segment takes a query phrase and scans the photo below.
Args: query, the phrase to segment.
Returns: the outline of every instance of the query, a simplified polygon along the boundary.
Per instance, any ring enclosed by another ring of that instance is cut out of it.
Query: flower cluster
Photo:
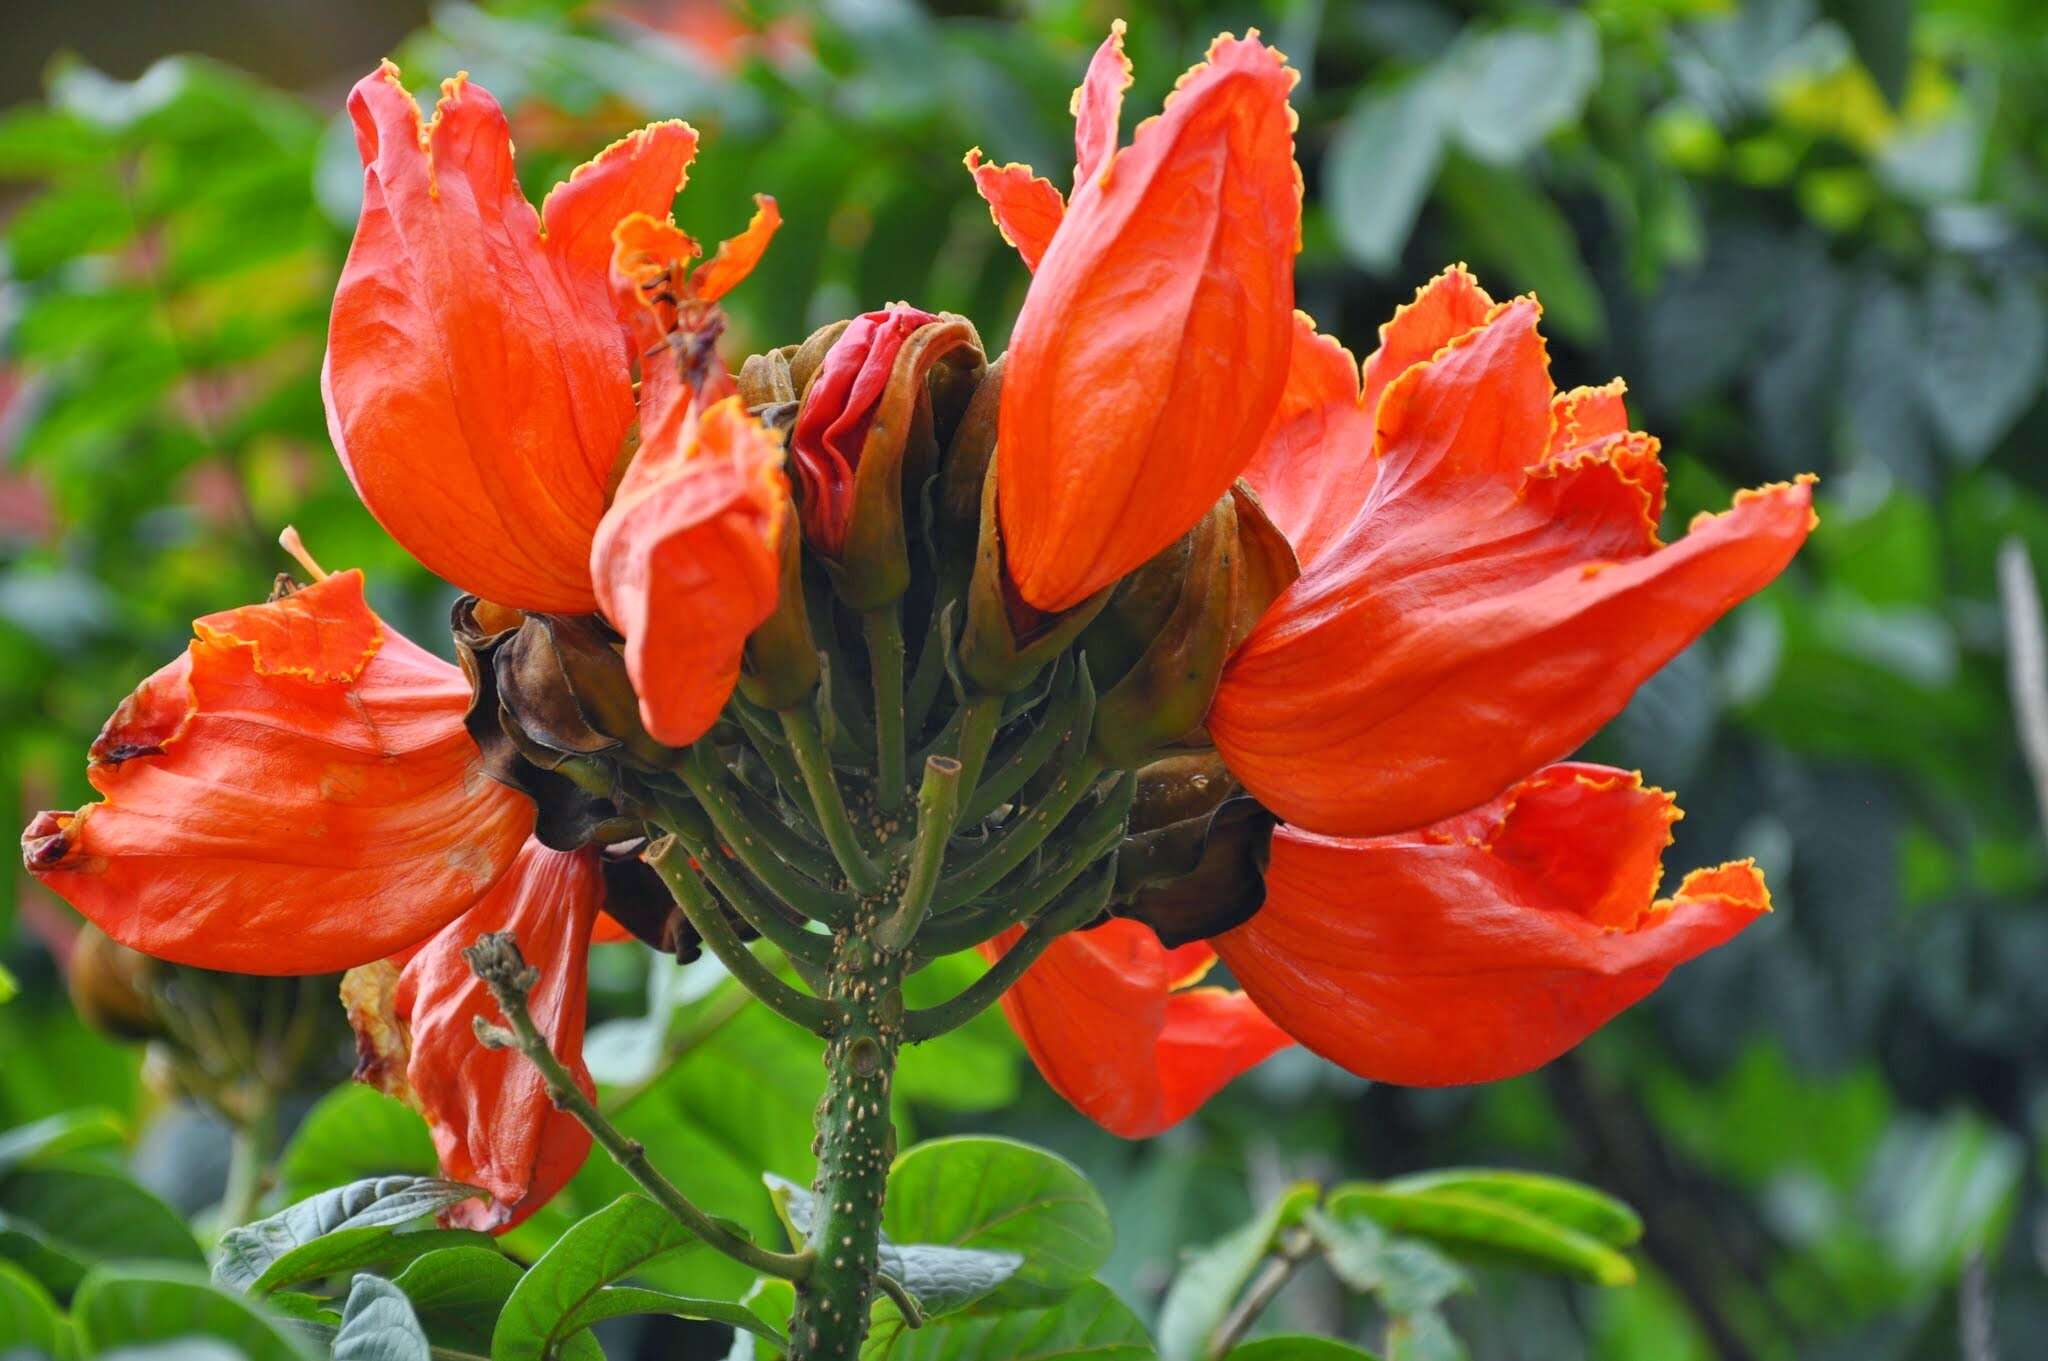
[[[673,910],[648,910],[622,872],[663,829],[717,846],[698,867],[735,913],[804,960],[806,915],[839,930],[899,891],[906,905],[876,933],[882,951],[1033,951],[1002,1005],[1049,1082],[1109,1130],[1138,1137],[1173,1125],[1243,1069],[1295,1040],[1364,1077],[1419,1085],[1487,1081],[1544,1064],[1770,907],[1761,874],[1746,861],[1695,873],[1658,896],[1675,803],[1631,773],[1566,761],[1654,671],[1787,565],[1813,524],[1809,480],[1747,492],[1667,546],[1657,442],[1629,428],[1620,384],[1555,392],[1533,298],[1496,302],[1460,267],[1438,276],[1387,324],[1363,365],[1293,307],[1303,182],[1293,154],[1292,70],[1255,35],[1221,38],[1123,145],[1119,108],[1131,78],[1117,25],[1077,90],[1073,191],[970,152],[968,170],[1034,277],[1006,356],[988,363],[967,321],[898,302],[726,370],[717,302],[757,264],[779,220],[771,200],[710,259],[666,217],[697,143],[687,125],[658,123],[608,148],[532,209],[517,185],[504,115],[484,91],[455,78],[427,122],[387,66],[350,97],[365,174],[364,211],[335,303],[324,381],[333,441],[365,505],[421,562],[470,594],[456,610],[463,671],[401,639],[368,609],[359,572],[341,572],[195,624],[195,641],[124,703],[91,751],[98,804],[39,817],[23,838],[29,868],[117,940],[164,959],[262,974],[348,970],[363,1073],[424,1111],[449,1171],[492,1192],[462,1212],[486,1228],[514,1224],[572,1175],[589,1141],[509,1052],[476,1046],[471,1022],[497,1013],[458,951],[483,931],[510,931],[542,972],[534,1016],[574,1067],[591,940],[635,934],[670,950],[691,944]],[[1002,904],[1054,901],[1091,869],[1101,889],[1060,936]],[[932,750],[928,838],[902,835],[906,747]],[[821,712],[837,742],[779,750],[764,715],[814,739]],[[820,836],[774,815],[787,789],[814,803]],[[850,675],[835,650],[844,618],[865,634],[866,658]],[[849,818],[825,752],[863,788]],[[927,622],[907,682],[903,618]],[[862,671],[877,697],[871,713],[844,711]],[[782,893],[784,912],[749,910],[756,889]],[[757,836],[800,872],[761,867]],[[1238,986],[1200,985],[1220,959]]]

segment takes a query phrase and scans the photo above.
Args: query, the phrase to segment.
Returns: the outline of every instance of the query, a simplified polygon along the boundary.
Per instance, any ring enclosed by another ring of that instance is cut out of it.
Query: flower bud
[[[1026,686],[1043,666],[1067,648],[1100,612],[1114,590],[1107,587],[1071,609],[1057,613],[1040,612],[1019,595],[1004,566],[1001,533],[995,507],[998,482],[992,460],[983,481],[978,543],[958,650],[960,669],[969,682],[985,693],[1011,693]]]
[[[806,539],[831,569],[840,596],[856,610],[872,609],[900,598],[911,582],[905,503],[913,506],[936,468],[939,444],[957,422],[985,363],[977,334],[966,318],[935,315],[899,303],[856,319],[834,340],[807,385],[791,439],[791,457],[802,491],[801,515]]]

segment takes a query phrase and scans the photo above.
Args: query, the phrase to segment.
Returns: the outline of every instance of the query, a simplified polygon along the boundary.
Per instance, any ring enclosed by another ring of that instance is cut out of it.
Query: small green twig
[[[231,1145],[227,1182],[220,1207],[218,1228],[223,1231],[244,1225],[254,1218],[268,1177],[268,1164],[276,1131],[276,1103],[274,1093],[264,1090],[251,1099],[251,1107],[235,1124]]]
[[[908,945],[922,924],[942,872],[947,846],[958,814],[962,775],[961,763],[945,756],[928,757],[918,799],[919,821],[905,885],[897,906],[875,929],[875,941],[883,950],[900,951]]]
[[[979,695],[965,703],[960,712],[960,727],[956,756],[962,768],[960,784],[964,798],[977,788],[988,754],[1002,722],[1005,700],[1001,695]]]
[[[825,750],[813,715],[801,707],[780,712],[784,731],[813,804],[816,823],[824,835],[853,890],[864,895],[878,892],[884,882],[884,875],[862,848],[848,814],[828,755]]]
[[[677,1220],[708,1245],[762,1273],[799,1282],[809,1274],[814,1258],[810,1252],[784,1253],[764,1249],[725,1228],[688,1199],[648,1161],[644,1148],[614,1127],[576,1081],[532,1019],[527,999],[540,974],[527,964],[510,932],[486,933],[462,953],[475,974],[490,989],[510,1027],[497,1027],[479,1015],[474,1023],[479,1041],[489,1048],[516,1048],[541,1075],[554,1105],[575,1117],[628,1175]]]
[[[885,1272],[877,1272],[876,1283],[881,1290],[895,1305],[907,1328],[915,1330],[923,1326],[925,1319],[922,1309],[915,1298],[902,1283]]]
[[[663,805],[659,824],[677,836],[696,863],[696,867],[735,913],[796,963],[823,967],[829,959],[830,939],[811,932],[781,904],[763,898],[743,875],[728,863],[719,839],[698,810],[678,800]]]
[[[996,1002],[1059,936],[1084,924],[1105,909],[1115,881],[1115,858],[1103,861],[1093,875],[1066,895],[1028,928],[1023,936],[979,978],[945,1003],[907,1013],[904,1025],[905,1040],[914,1044],[954,1030]]]
[[[896,602],[862,614],[873,686],[877,757],[875,787],[876,808],[890,813],[901,806],[906,790],[905,750],[904,641]]]
[[[726,788],[724,775],[700,743],[686,757],[681,770],[684,781],[709,818],[718,838],[777,899],[810,918],[837,925],[851,915],[852,903],[814,881],[784,859],[767,839],[766,828],[745,817]]]
[[[1308,1230],[1297,1227],[1284,1234],[1258,1276],[1217,1328],[1203,1351],[1204,1361],[1217,1361],[1228,1353],[1250,1328],[1286,1284],[1300,1264],[1314,1252],[1315,1240]]]
[[[765,1005],[792,1022],[822,1036],[831,1032],[837,1012],[829,1002],[800,992],[771,971],[745,947],[691,863],[691,853],[673,833],[652,842],[642,853],[643,860],[658,873],[699,935],[737,981]]]
[[[1000,834],[994,842],[941,883],[934,900],[940,910],[959,907],[991,889],[1017,867],[1050,836],[1092,788],[1104,765],[1091,751],[1082,750],[1033,807]],[[1086,742],[1084,733],[1075,737],[1076,742]]]

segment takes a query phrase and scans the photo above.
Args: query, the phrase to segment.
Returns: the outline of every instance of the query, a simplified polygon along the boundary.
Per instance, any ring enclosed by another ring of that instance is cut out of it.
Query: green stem
[[[477,1017],[478,1040],[489,1048],[515,1047],[542,1076],[554,1105],[577,1119],[625,1172],[659,1204],[702,1241],[756,1271],[802,1283],[815,1265],[808,1252],[787,1254],[764,1249],[730,1231],[690,1201],[650,1163],[642,1146],[614,1127],[582,1089],[535,1024],[526,1001],[540,974],[525,962],[511,933],[488,933],[463,952],[472,969],[493,993],[511,1029],[503,1029]]]
[[[703,749],[694,747],[686,758],[681,772],[688,788],[706,812],[718,836],[746,868],[781,901],[806,916],[832,924],[843,923],[850,913],[851,902],[805,876],[780,856],[769,840],[767,824],[748,819],[734,802],[721,774]]]
[[[255,1098],[252,1110],[236,1125],[232,1140],[227,1181],[219,1213],[219,1229],[223,1231],[246,1224],[254,1218],[267,1180],[269,1159],[276,1131],[276,1107],[274,1095],[266,1092]]]
[[[877,1286],[877,1258],[887,1174],[894,1152],[890,1091],[902,1029],[902,955],[876,950],[863,929],[843,934],[833,963],[829,996],[843,1008],[846,1023],[825,1050],[827,1085],[816,1114],[818,1167],[813,1185],[818,1211],[807,1248],[815,1257],[815,1271],[798,1286],[790,1333],[793,1356],[806,1361],[855,1361],[867,1331],[870,1305]]]
[[[875,807],[884,812],[892,812],[901,806],[906,789],[905,754],[904,641],[896,602],[862,614],[873,686],[876,733]]]
[[[979,695],[963,706],[956,757],[962,768],[959,787],[971,793],[978,787],[987,757],[1003,718],[1004,696]]]
[[[920,957],[930,959],[976,946],[1014,925],[1034,918],[1098,860],[1116,850],[1126,833],[1131,802],[1135,792],[1135,778],[1128,776],[1103,798],[1053,861],[1018,890],[998,901],[964,907],[927,920],[916,941]]]
[[[952,635],[947,613],[956,607],[959,588],[950,582],[942,586],[931,607],[927,634],[907,688],[906,701],[906,733],[914,739],[923,732],[931,710],[947,677],[947,662]]]
[[[679,803],[669,803],[661,810],[665,826],[681,840],[700,873],[711,880],[712,886],[738,916],[792,959],[822,967],[827,961],[830,945],[826,937],[809,932],[781,904],[763,900],[750,883],[728,866],[709,827],[695,810]]]
[[[946,850],[958,813],[962,772],[961,763],[950,758],[934,756],[927,761],[918,799],[919,821],[904,889],[895,910],[876,925],[875,940],[884,951],[899,951],[909,944],[924,920],[943,867]]]
[[[692,866],[687,848],[671,833],[648,847],[642,857],[660,876],[699,935],[737,981],[765,1005],[792,1022],[822,1036],[830,1033],[837,1020],[836,1009],[826,1000],[801,993],[773,973],[744,946]]]
[[[1083,751],[1064,771],[1032,808],[1007,829],[990,846],[941,883],[934,903],[942,910],[957,908],[988,891],[1019,865],[1048,838],[1088,792],[1103,768],[1103,762],[1090,751]]]
[[[848,814],[833,769],[812,715],[802,708],[783,711],[779,717],[812,802],[816,821],[848,881],[857,893],[867,895],[880,891],[885,877],[862,848]]]
[[[728,704],[728,712],[735,716],[742,731],[750,744],[768,767],[783,790],[792,800],[800,798],[806,788],[800,771],[791,757],[778,724],[773,721],[769,711],[758,708],[736,692]]]
[[[945,1003],[908,1013],[903,1028],[905,1043],[917,1043],[938,1037],[968,1022],[1001,997],[1057,937],[1082,925],[1104,910],[1115,882],[1115,863],[1113,858],[1104,863],[1088,880],[1073,889],[1028,928],[1023,936],[977,980]]]
[[[962,812],[961,822],[972,826],[1012,799],[1044,767],[1074,730],[1087,731],[1092,721],[1095,696],[1085,663],[1073,669],[1070,691],[1053,701],[1034,729],[1021,741],[1014,744],[997,768],[987,772],[975,787]]]

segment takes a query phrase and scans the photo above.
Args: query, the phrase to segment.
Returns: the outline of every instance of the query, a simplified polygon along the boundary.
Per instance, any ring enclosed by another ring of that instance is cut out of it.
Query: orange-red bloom
[[[1292,1037],[1357,1074],[1378,1080],[1428,1086],[1488,1081],[1519,1074],[1554,1059],[1659,985],[1673,967],[1729,939],[1771,907],[1761,873],[1747,860],[1689,874],[1671,898],[1656,899],[1661,856],[1679,813],[1671,797],[1626,771],[1569,763],[1543,769],[1486,805],[1417,832],[1345,841],[1282,827],[1275,835],[1265,904],[1253,918],[1213,942],[1247,994]]]
[[[1197,984],[1217,958],[1214,950],[1202,941],[1170,950],[1143,924],[1115,918],[1099,927],[1059,937],[1002,998],[1002,1008],[1050,1086],[1108,1131],[1129,1138],[1149,1137],[1177,1124],[1233,1078],[1293,1041],[1242,992]],[[1014,927],[981,949],[987,959],[999,959],[1023,932]]]
[[[746,412],[736,395],[703,410],[680,391],[665,399],[602,524],[591,554],[601,606],[627,638],[625,658],[645,727],[656,740],[679,747],[694,741],[714,723],[736,683],[747,636],[773,611],[778,595],[781,535],[786,531],[789,497],[779,438]]]
[[[842,555],[853,510],[855,475],[866,439],[904,343],[921,327],[939,318],[902,302],[855,318],[834,342],[811,383],[791,437],[791,458],[803,490],[802,511],[806,541],[822,554],[835,558]]]
[[[470,907],[511,861],[535,822],[526,798],[484,777],[462,719],[470,694],[460,672],[389,629],[365,604],[361,573],[348,570],[280,600],[203,617],[185,654],[146,680],[111,718],[92,749],[89,777],[103,799],[72,813],[43,813],[24,835],[25,862],[39,879],[122,944],[160,958],[201,967],[257,974],[317,974],[363,964],[431,935]]]
[[[1770,582],[1788,563],[1813,525],[1810,479],[1739,494],[1731,511],[1697,519],[1686,537],[1667,548],[1656,538],[1664,483],[1655,440],[1627,430],[1617,387],[1554,394],[1533,299],[1494,306],[1461,269],[1434,280],[1385,330],[1357,398],[1336,373],[1336,353],[1320,342],[1297,347],[1318,376],[1299,375],[1299,386],[1325,392],[1333,441],[1301,445],[1287,426],[1252,469],[1255,485],[1307,560],[1301,577],[1267,610],[1227,668],[1207,726],[1232,771],[1264,804],[1300,826],[1329,835],[1372,836],[1398,832],[1475,807],[1543,763],[1566,755],[1621,709],[1637,686],[1735,604]],[[1376,413],[1371,445],[1359,444],[1359,406]]]
[[[1140,125],[1129,147],[1116,150],[1122,92],[1130,80],[1119,23],[1099,50],[1075,99],[1077,161],[1072,201],[1022,166],[986,167],[972,151],[967,162],[1000,227],[1037,271],[1012,335],[999,417],[998,508],[1008,567],[1022,598],[1042,611],[1065,610],[1118,579],[1184,534],[1242,472],[1275,412],[1287,376],[1293,308],[1292,259],[1299,246],[1301,177],[1292,155],[1294,72],[1254,34],[1218,37],[1204,62],[1184,75],[1159,116]]]
[[[595,607],[587,566],[589,547],[634,410],[627,352],[609,282],[614,227],[633,211],[665,213],[695,152],[696,133],[680,121],[654,124],[613,145],[556,189],[536,215],[514,177],[509,129],[497,101],[459,76],[445,83],[433,120],[422,125],[418,107],[388,63],[356,85],[348,103],[365,169],[363,214],[337,291],[323,376],[332,439],[364,503],[391,534],[427,567],[480,597],[521,608],[581,614]]]
[[[479,1017],[502,1026],[506,1019],[460,953],[486,932],[509,931],[541,978],[527,1000],[535,1021],[589,1095],[595,1091],[582,1057],[587,997],[587,956],[603,892],[595,849],[557,853],[530,839],[515,862],[485,897],[404,963],[393,1000],[395,1013],[410,1033],[407,1083],[433,1134],[443,1170],[453,1179],[484,1187],[491,1199],[461,1202],[443,1216],[454,1225],[503,1233],[547,1202],[580,1168],[590,1148],[590,1135],[574,1117],[554,1107],[538,1071],[513,1049],[488,1049],[478,1043],[473,1022]]]

